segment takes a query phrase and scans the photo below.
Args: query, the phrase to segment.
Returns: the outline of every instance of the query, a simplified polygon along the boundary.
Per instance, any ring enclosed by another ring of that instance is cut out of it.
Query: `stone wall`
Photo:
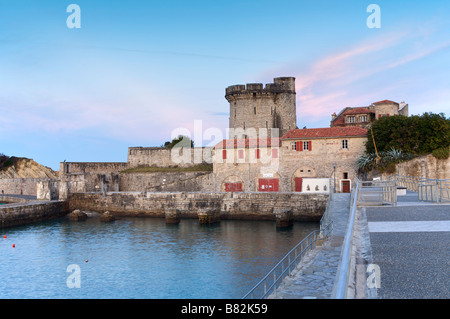
[[[204,147],[206,148],[176,148],[170,149],[159,147],[130,147],[128,150],[128,167],[133,168],[143,166],[166,167],[189,167],[204,163],[212,163],[211,156],[212,148]]]
[[[67,174],[84,173],[118,173],[123,170],[127,169],[128,167],[127,163],[123,162],[60,162],[60,176]]]
[[[24,178],[19,178],[17,179],[0,179],[0,195],[2,191],[6,194],[17,195],[22,195],[37,196],[37,183],[42,182],[57,181],[53,179],[46,179]]]
[[[328,199],[328,194],[277,193],[158,193],[132,192],[124,193],[107,193],[106,196],[97,193],[71,194],[69,198],[69,203],[71,212],[76,209],[101,212],[109,211],[117,216],[158,217],[164,217],[167,210],[179,209],[181,218],[197,218],[197,214],[200,209],[211,208],[220,211],[220,218],[225,219],[275,220],[274,211],[278,209],[287,209],[292,210],[294,219],[298,221],[318,221],[324,213]]]
[[[214,175],[210,172],[157,172],[153,173],[124,173],[120,174],[120,183],[119,190],[122,192],[138,191],[139,192],[172,192],[170,191],[178,192],[182,191],[186,192],[213,191],[214,187]]]
[[[51,202],[36,203],[36,202],[25,204],[13,204],[0,206],[0,227],[10,227],[28,224],[61,217],[62,217],[69,212],[69,207],[67,202],[59,201],[53,201]]]
[[[430,154],[431,155],[417,157],[409,161],[401,163],[396,165],[395,173],[391,174],[382,173],[382,178],[385,179],[392,175],[401,174],[399,175],[418,177],[436,179],[450,179],[450,158],[442,160],[436,158]]]

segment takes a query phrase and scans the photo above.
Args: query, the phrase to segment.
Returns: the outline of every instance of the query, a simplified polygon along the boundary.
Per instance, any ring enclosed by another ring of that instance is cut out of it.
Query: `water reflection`
[[[240,298],[255,284],[294,246],[312,231],[318,228],[318,223],[295,223],[289,230],[276,230],[275,222],[261,221],[239,221],[223,220],[216,226],[199,226],[196,220],[181,220],[180,225],[167,225],[163,219],[143,218],[125,218],[109,223],[100,222],[98,218],[91,218],[84,222],[71,222],[66,219],[4,230],[8,236],[0,245],[0,274],[10,274],[2,278],[1,298]],[[69,289],[65,283],[69,274],[66,270],[69,264],[78,264],[81,269],[81,289]],[[14,241],[16,248],[10,248]]]

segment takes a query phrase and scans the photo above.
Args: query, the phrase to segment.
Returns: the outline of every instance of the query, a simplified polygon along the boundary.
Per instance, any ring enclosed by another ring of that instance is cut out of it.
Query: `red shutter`
[[[238,151],[239,155],[239,159],[243,159],[244,157],[244,150],[240,150]]]
[[[298,142],[300,146],[299,150],[302,151],[303,151],[303,141],[299,141],[301,142]]]
[[[272,149],[272,158],[278,158],[278,149]]]
[[[227,151],[225,150],[224,149],[222,153],[223,155],[223,159],[226,159],[227,157]]]
[[[312,151],[312,141],[309,141],[309,151]]]
[[[255,151],[255,155],[256,159],[259,159],[260,157],[260,149],[256,149]]]
[[[302,149],[302,142],[296,142],[296,151],[301,151]]]
[[[297,177],[296,179],[295,177],[295,191],[297,192],[301,192],[302,190],[302,179],[301,177]]]
[[[236,192],[242,192],[242,183],[236,183]]]

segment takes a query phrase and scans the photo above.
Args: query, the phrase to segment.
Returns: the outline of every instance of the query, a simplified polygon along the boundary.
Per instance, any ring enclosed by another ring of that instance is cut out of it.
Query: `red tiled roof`
[[[376,113],[372,110],[371,110],[367,107],[357,107],[353,108],[348,109],[350,110],[345,111],[332,121],[333,124],[336,125],[341,125],[345,124],[345,115],[367,114],[374,113]]]
[[[345,137],[362,137],[367,135],[367,129],[362,128],[358,127],[331,127],[329,128],[302,129],[295,129],[290,131],[283,136],[280,140],[293,139],[301,139],[322,138]]]
[[[281,142],[280,138],[255,138],[251,139],[225,139],[220,142],[213,147],[216,148],[240,148],[244,147],[246,148],[269,147],[273,146],[277,147],[281,146]]]
[[[372,104],[383,104],[390,103],[399,104],[399,103],[392,101],[388,100],[384,100],[382,101],[375,102]]]
[[[375,113],[375,111],[371,110],[367,107],[356,107],[358,108],[354,108],[343,113],[342,115],[362,114]]]

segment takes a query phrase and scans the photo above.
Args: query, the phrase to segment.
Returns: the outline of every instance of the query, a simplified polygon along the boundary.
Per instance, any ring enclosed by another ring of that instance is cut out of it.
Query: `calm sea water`
[[[288,230],[276,230],[275,222],[235,221],[222,220],[217,226],[199,226],[196,220],[181,220],[180,225],[166,225],[164,219],[144,218],[125,218],[106,224],[93,217],[84,222],[71,222],[66,218],[32,225],[0,230],[0,298],[66,299],[87,298],[97,299],[124,298],[194,299],[199,298],[240,298],[252,288],[284,255],[313,230],[318,229],[318,223],[296,223]],[[78,265],[80,288],[69,288],[66,280],[73,275],[70,265]]]

